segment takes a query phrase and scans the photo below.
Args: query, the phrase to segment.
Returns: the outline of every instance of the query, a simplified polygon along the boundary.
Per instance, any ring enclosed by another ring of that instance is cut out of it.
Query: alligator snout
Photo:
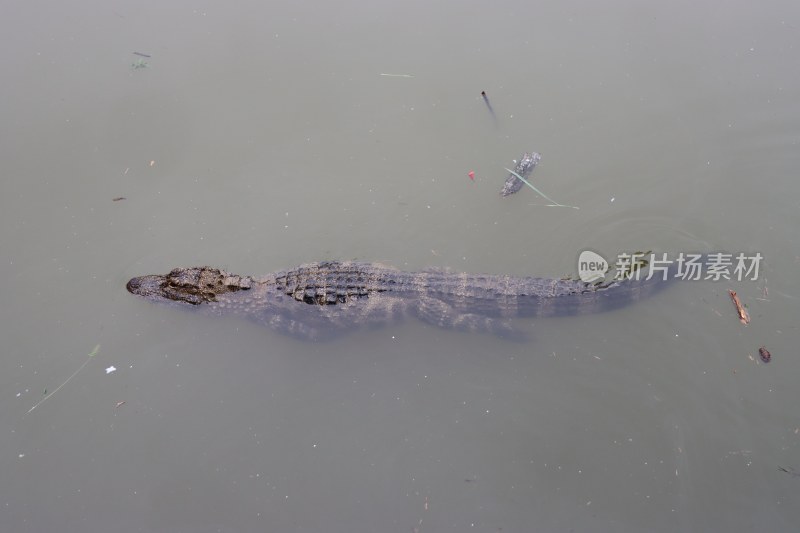
[[[140,278],[136,277],[131,279],[126,285],[126,289],[133,294],[138,294],[141,284]]]
[[[160,293],[165,280],[164,276],[147,275],[133,278],[126,284],[126,287],[129,292],[136,295],[148,297],[156,296]]]

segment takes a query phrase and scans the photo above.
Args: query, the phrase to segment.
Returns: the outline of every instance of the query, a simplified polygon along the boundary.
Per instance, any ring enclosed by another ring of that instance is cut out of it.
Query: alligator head
[[[209,267],[192,267],[190,268],[176,268],[166,275],[147,275],[131,279],[126,286],[127,290],[133,294],[141,296],[154,301],[176,301],[197,305],[202,303],[215,301],[217,295],[251,288],[252,278],[232,275],[224,271]]]

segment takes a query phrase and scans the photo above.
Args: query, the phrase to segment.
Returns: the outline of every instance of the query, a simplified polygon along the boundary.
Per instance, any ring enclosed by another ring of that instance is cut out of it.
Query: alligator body
[[[614,309],[642,298],[665,284],[656,280],[629,280],[600,284],[587,284],[580,281],[510,276],[461,274],[440,270],[405,272],[381,264],[350,262],[318,262],[258,277],[234,275],[211,267],[176,268],[166,275],[151,275],[133,278],[127,284],[128,291],[152,301],[199,309],[215,315],[238,314],[292,336],[315,340],[327,338],[354,328],[387,323],[409,316],[440,327],[484,331],[514,335],[508,319],[516,318],[582,314]]]
[[[520,159],[514,170],[516,174],[525,178],[530,174],[541,159],[540,153],[532,152],[526,152]],[[503,196],[507,196],[520,190],[523,185],[523,181],[510,172],[500,193]]]

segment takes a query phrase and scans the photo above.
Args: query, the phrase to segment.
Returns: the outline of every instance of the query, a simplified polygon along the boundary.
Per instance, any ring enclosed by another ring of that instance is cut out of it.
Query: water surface
[[[0,87],[0,244],[0,322],[5,345],[0,361],[0,529],[11,531],[682,531],[793,531],[800,518],[795,501],[800,481],[779,468],[800,470],[797,375],[798,236],[800,85],[797,63],[800,8],[787,1],[722,6],[712,2],[619,2],[537,5],[521,2],[238,3],[96,3],[79,10],[56,2],[13,5],[0,23],[9,51],[0,57],[5,82]],[[150,305],[127,294],[123,285],[133,276],[202,263],[254,275],[322,259],[379,260],[407,270],[441,266],[460,271],[557,277],[575,272],[575,258],[586,247],[610,256],[623,250],[760,252],[765,258],[760,281],[680,283],[644,302],[607,314],[517,323],[532,339],[524,344],[408,322],[322,344],[302,343],[241,320],[213,319]],[[550,208],[528,188],[504,200],[497,195],[513,160],[532,149],[543,155],[531,178],[548,196],[581,209]],[[754,318],[747,328],[738,322],[726,290],[736,289]],[[774,354],[768,366],[757,360],[761,344]],[[497,119],[487,110],[480,91],[486,91]]]

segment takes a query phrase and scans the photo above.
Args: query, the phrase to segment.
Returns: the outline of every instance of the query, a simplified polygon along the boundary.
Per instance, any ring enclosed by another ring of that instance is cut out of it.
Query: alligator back
[[[232,313],[246,316],[283,332],[306,338],[321,338],[325,332],[341,332],[355,327],[381,324],[411,315],[429,323],[444,327],[501,332],[510,330],[504,319],[522,317],[572,315],[610,310],[635,301],[665,285],[657,280],[630,280],[601,284],[589,284],[573,280],[453,273],[442,270],[406,272],[375,263],[333,262],[307,264],[259,278],[235,275],[209,267],[177,268],[165,276],[153,275],[134,278],[126,285],[130,292],[154,301],[207,309],[214,314]]]
[[[435,272],[420,272],[418,284],[425,288],[420,292],[427,297],[447,301],[456,311],[463,313],[476,313],[491,317],[514,318],[527,317],[568,316],[613,310],[634,302],[664,287],[667,283],[655,278],[650,280],[636,279],[600,284],[590,284],[575,280],[546,278],[439,273]]]

